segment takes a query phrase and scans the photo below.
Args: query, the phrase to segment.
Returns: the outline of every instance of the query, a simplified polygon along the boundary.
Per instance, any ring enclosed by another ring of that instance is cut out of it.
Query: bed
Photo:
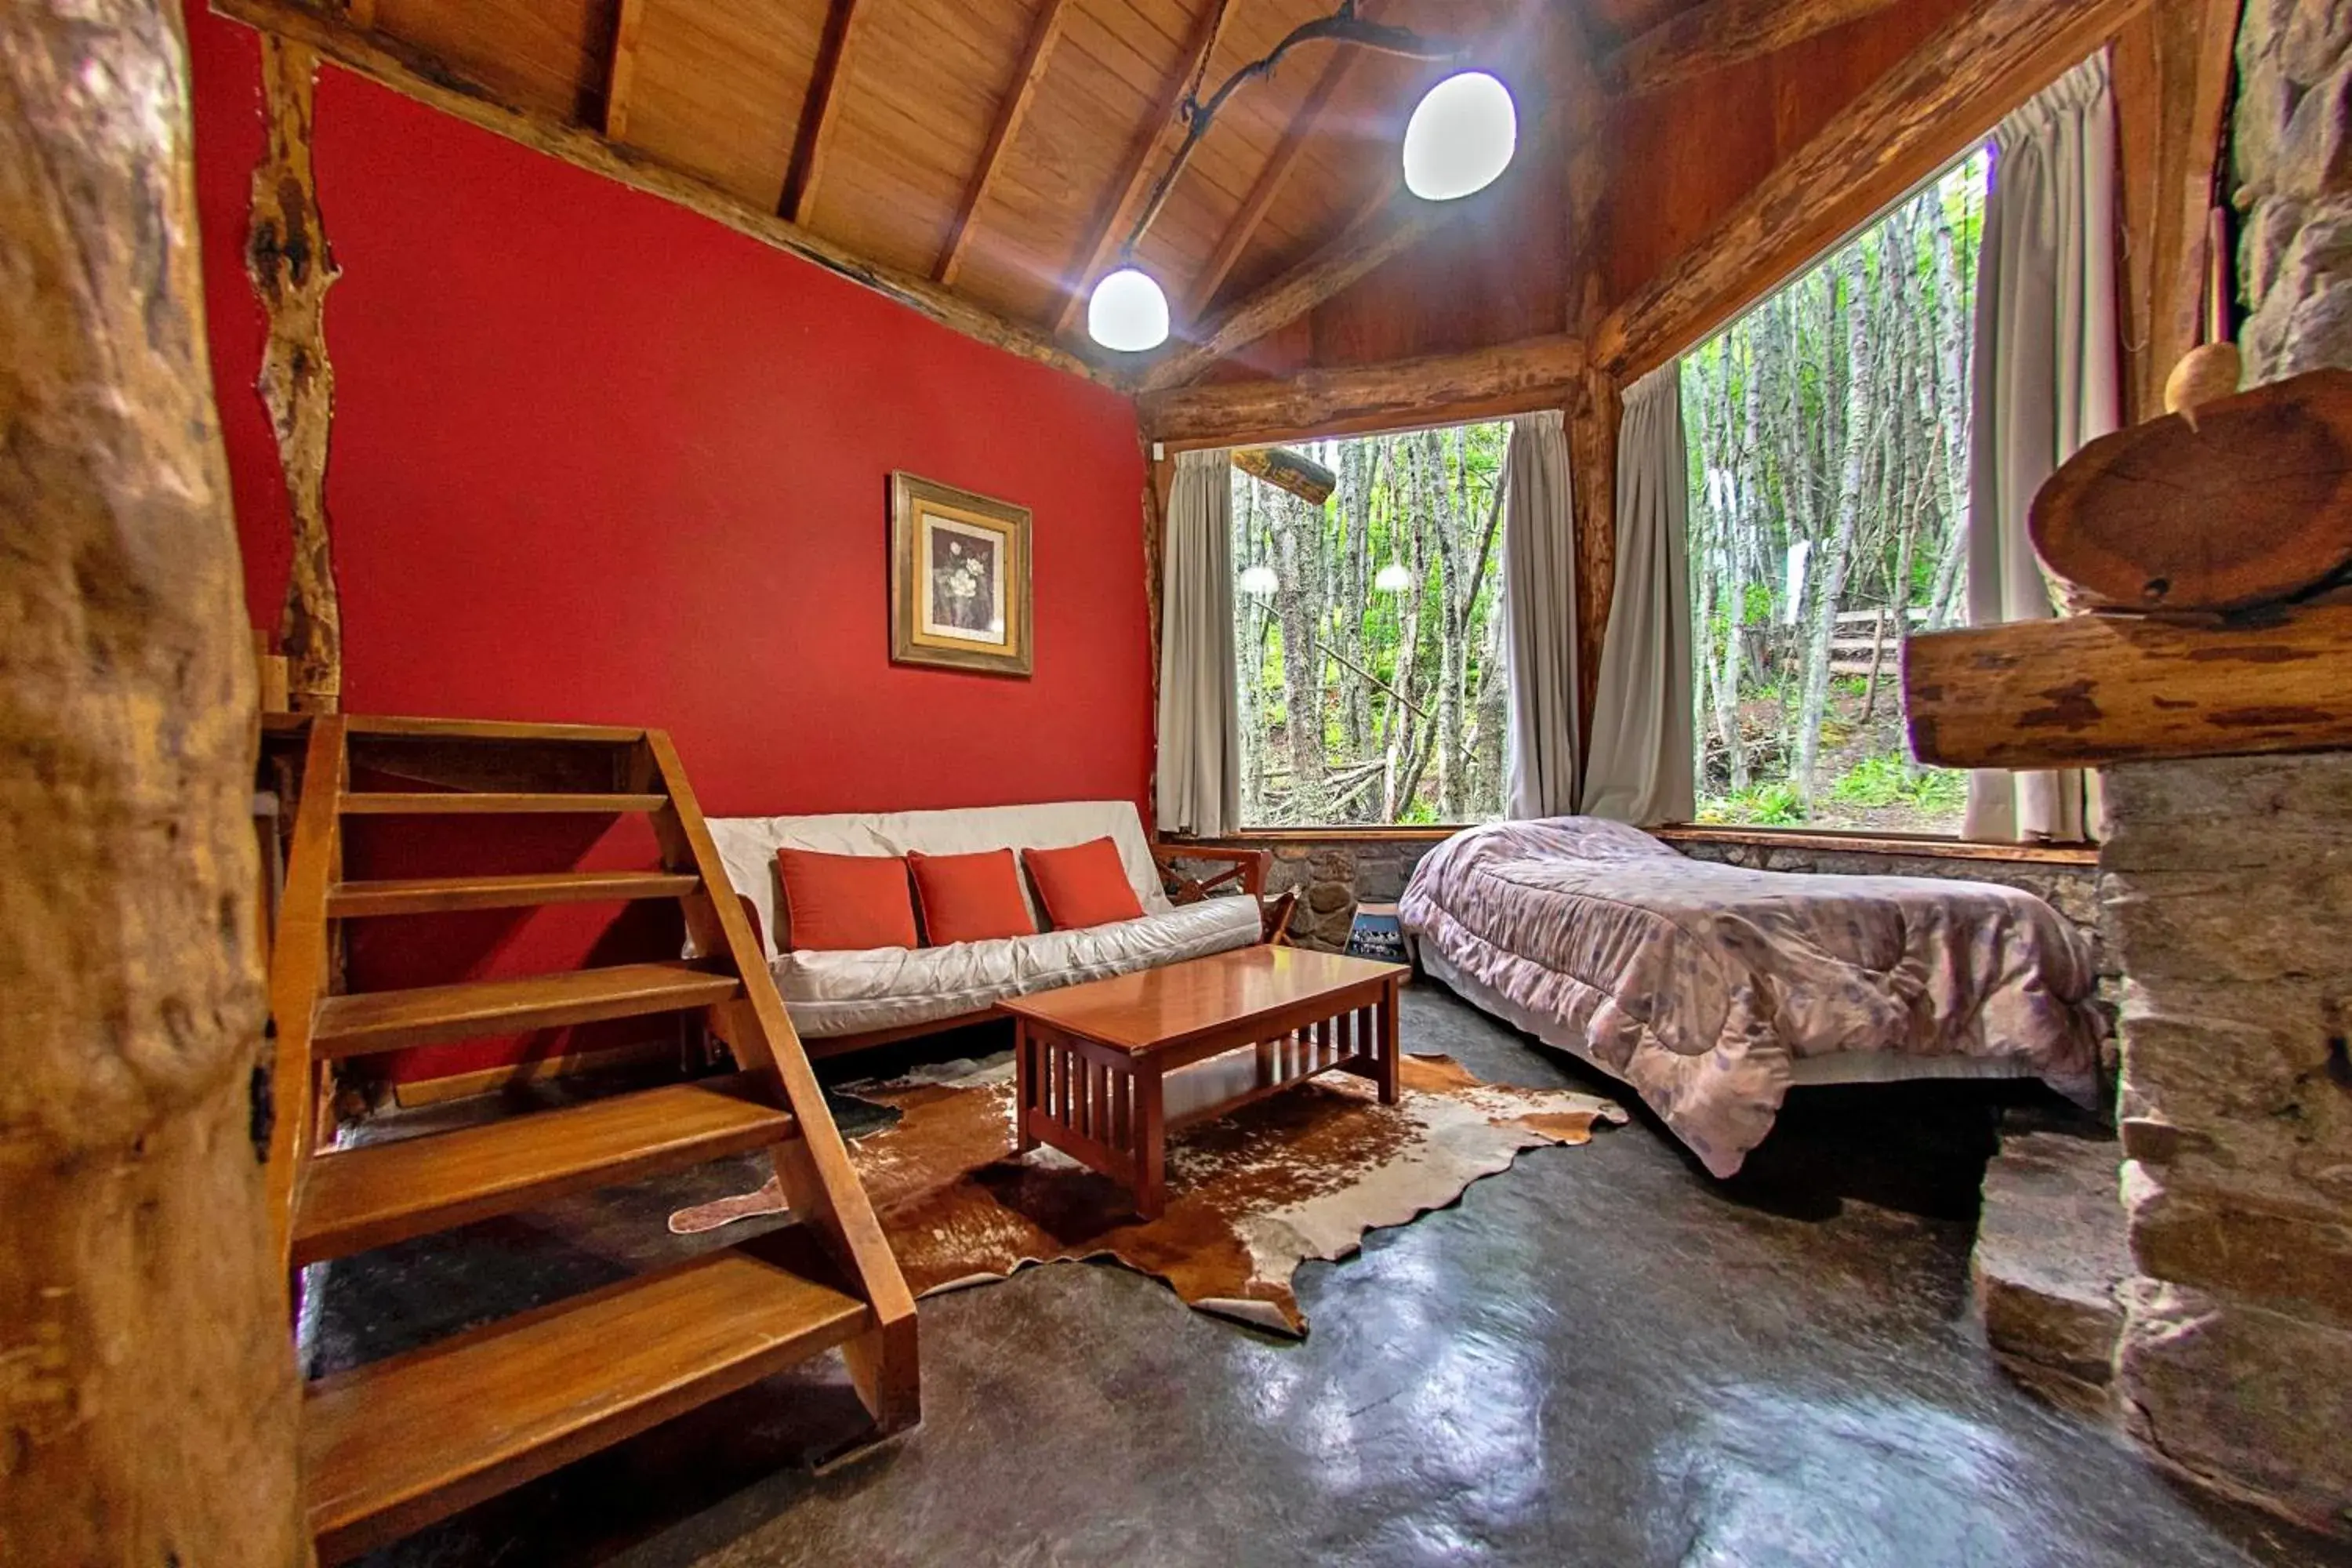
[[[2018,889],[1958,880],[1765,872],[1688,859],[1640,830],[1595,818],[1570,817],[1474,827],[1424,856],[1398,906],[1424,970],[1478,1006],[1627,1082],[1717,1177],[1729,1177],[1770,1129],[1787,1090],[1796,1085],[1926,1078],[2038,1078],[2086,1105],[2095,1103],[2100,1026],[2092,956],[2082,934],[2044,901]]]

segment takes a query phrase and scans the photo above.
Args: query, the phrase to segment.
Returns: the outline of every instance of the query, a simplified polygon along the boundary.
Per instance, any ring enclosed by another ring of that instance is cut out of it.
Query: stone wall
[[[2352,1525],[2352,754],[2136,764],[2109,770],[2103,896],[2125,973],[2121,1115],[2125,1198],[2135,1277],[2126,1282],[2116,1377],[2127,1428],[2158,1456],[2205,1483],[2338,1532]]]
[[[1398,900],[1421,858],[1435,846],[1436,840],[1374,840],[1358,837],[1302,835],[1295,838],[1223,841],[1230,847],[1265,848],[1273,857],[1266,889],[1269,896],[1295,889],[1301,894],[1290,925],[1291,937],[1301,945],[1337,952],[1344,949],[1359,903],[1393,903]]]
[[[2233,131],[2234,202],[2241,215],[2240,289],[2252,314],[2240,332],[2251,385],[2326,365],[2352,366],[2352,0],[2249,0],[2239,42],[2240,100]]]
[[[2103,891],[2110,933],[2126,973],[2122,1032],[2123,1188],[2132,1261],[2115,1380],[2126,1425],[2154,1455],[2204,1484],[2343,1534],[2352,1528],[2352,754],[2134,764],[2109,770]],[[2240,331],[2251,385],[2324,366],[2352,367],[2352,0],[2249,0],[2238,43],[2239,95],[2232,132],[2233,202],[2241,216],[2240,289],[2251,313]]]

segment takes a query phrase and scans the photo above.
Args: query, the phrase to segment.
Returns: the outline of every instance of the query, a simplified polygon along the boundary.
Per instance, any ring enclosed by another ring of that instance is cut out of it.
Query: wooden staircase
[[[276,725],[271,737],[300,771],[269,982],[275,1043],[269,1182],[278,1250],[289,1270],[541,1205],[567,1194],[761,1149],[769,1150],[799,1225],[741,1247],[713,1252],[310,1384],[302,1437],[310,1526],[324,1563],[350,1557],[835,1346],[881,1435],[912,1425],[919,1415],[915,1310],[667,738],[661,731],[329,716]],[[428,1136],[334,1149],[333,1061],[446,1041],[660,1014],[698,1014],[741,1070]],[[340,922],[456,911],[676,900],[698,958],[371,993],[340,993]],[[662,863],[652,868],[344,881],[344,835],[396,833],[402,817],[504,816],[647,815]],[[355,775],[429,788],[354,789]]]

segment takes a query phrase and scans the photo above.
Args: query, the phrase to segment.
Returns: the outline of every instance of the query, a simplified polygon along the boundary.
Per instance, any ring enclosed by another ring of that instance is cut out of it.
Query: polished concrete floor
[[[1058,1265],[922,1305],[925,1425],[862,1460],[812,1468],[856,1435],[861,1415],[838,1373],[823,1367],[770,1381],[417,1535],[372,1561],[411,1568],[534,1564],[1359,1564],[1854,1565],[2110,1565],[2352,1563],[2350,1555],[2179,1492],[2099,1429],[2041,1405],[2003,1379],[1970,1323],[1966,1273],[1976,1189],[2005,1089],[1957,1085],[1801,1091],[1738,1182],[1713,1183],[1647,1118],[1600,1132],[1589,1148],[1536,1150],[1448,1209],[1370,1237],[1360,1258],[1300,1272],[1310,1337],[1285,1342],[1190,1311],[1153,1282],[1112,1267]],[[661,1221],[672,1206],[757,1181],[740,1161],[352,1260],[315,1278],[309,1339],[320,1368],[376,1355],[674,1255]],[[1603,1083],[1424,984],[1407,992],[1407,1047],[1451,1052],[1487,1078],[1607,1090]]]

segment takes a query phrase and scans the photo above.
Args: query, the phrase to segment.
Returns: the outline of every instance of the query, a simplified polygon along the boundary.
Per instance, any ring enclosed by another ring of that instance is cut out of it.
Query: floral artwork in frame
[[[894,662],[1027,678],[1033,672],[1030,510],[900,471],[891,476],[891,658]]]

